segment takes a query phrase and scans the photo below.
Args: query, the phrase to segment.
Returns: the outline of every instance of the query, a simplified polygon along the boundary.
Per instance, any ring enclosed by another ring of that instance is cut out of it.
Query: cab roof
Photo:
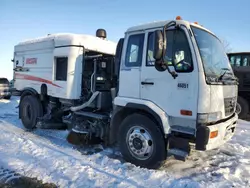
[[[15,50],[21,50],[26,46],[34,45],[43,43],[44,42],[48,42],[52,41],[54,43],[54,47],[61,46],[73,45],[77,45],[84,46],[85,50],[95,51],[107,54],[115,55],[116,47],[117,43],[104,39],[90,35],[81,34],[67,33],[57,33],[55,34],[51,34],[47,36],[37,38],[24,41],[19,43],[15,46]]]
[[[165,27],[163,26],[165,25],[172,21],[176,21],[177,23],[187,25],[191,25],[199,28],[205,30],[210,33],[213,34],[212,32],[202,26],[198,24],[192,23],[188,21],[184,20],[167,20],[163,21],[156,21],[148,23],[138,25],[131,27],[127,29],[126,33],[140,31],[159,28]]]

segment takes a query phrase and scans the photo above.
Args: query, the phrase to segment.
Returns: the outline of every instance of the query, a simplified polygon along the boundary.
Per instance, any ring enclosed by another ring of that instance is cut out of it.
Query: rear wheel
[[[240,119],[244,119],[248,117],[247,116],[249,111],[249,106],[248,101],[243,98],[239,96],[237,102],[236,108],[236,112],[238,115]]]
[[[162,133],[156,123],[146,116],[139,114],[134,114],[129,116],[122,122],[119,133],[119,137],[118,139],[121,152],[125,160],[134,164],[138,166],[149,168],[156,168],[160,167],[162,162],[166,159],[166,150],[165,141]]]
[[[43,111],[41,102],[35,96],[29,95],[27,96],[25,96],[21,101],[19,110],[20,110],[21,119],[23,124],[26,129],[34,129],[37,123],[37,118],[43,116]]]

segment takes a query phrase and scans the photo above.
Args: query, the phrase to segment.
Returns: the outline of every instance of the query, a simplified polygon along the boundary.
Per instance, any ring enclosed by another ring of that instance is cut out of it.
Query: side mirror
[[[164,46],[163,35],[162,30],[155,30],[153,34],[154,43],[154,47],[153,56],[155,60],[160,60],[163,56]]]

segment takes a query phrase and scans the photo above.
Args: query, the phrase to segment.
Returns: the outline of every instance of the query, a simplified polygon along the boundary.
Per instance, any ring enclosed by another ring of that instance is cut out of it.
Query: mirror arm
[[[163,42],[164,46],[163,44],[164,48],[166,48],[166,43],[165,45],[166,41],[166,31],[169,27],[174,26],[176,26],[176,22],[174,21],[172,21],[170,22],[164,26],[163,31]],[[165,49],[163,52],[163,58],[165,55]]]
[[[178,74],[174,71],[171,71],[168,65],[166,65],[168,73],[171,74],[171,75],[175,80],[177,76],[178,78]],[[163,62],[164,62],[164,61],[163,60]]]
[[[172,26],[176,26],[176,24],[177,26],[176,21],[172,21],[170,22],[164,26],[164,31],[167,29]],[[166,32],[164,32],[164,33],[165,33]]]
[[[177,76],[178,78],[178,74],[174,71],[172,73],[169,69],[168,67],[168,71],[175,80]]]
[[[174,26],[179,28],[179,27],[178,23],[177,25],[175,21],[172,21],[170,22],[164,26],[163,31],[163,37],[164,47],[162,60],[164,63],[164,59],[166,51],[165,49],[166,47],[165,43],[166,39],[166,31],[169,27]],[[167,70],[175,80],[178,75],[175,71],[170,72],[172,71],[170,70],[168,65],[166,65],[167,69]]]
[[[166,31],[169,27],[174,26],[176,26],[177,25],[175,21],[172,21],[170,22],[164,26],[163,31],[163,40],[164,48],[166,48],[166,43],[165,45],[166,39]],[[165,49],[163,52],[163,58],[165,55]]]

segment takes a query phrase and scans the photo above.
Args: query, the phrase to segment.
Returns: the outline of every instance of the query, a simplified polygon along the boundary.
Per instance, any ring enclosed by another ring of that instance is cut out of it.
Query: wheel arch
[[[117,134],[119,130],[121,124],[124,119],[128,116],[132,114],[137,113],[150,117],[159,127],[164,137],[165,132],[161,117],[153,110],[151,108],[144,104],[138,104],[130,102],[123,106],[117,106],[112,116],[110,126],[109,140],[109,144],[114,144],[117,140]]]
[[[38,95],[38,93],[34,88],[26,87],[28,88],[24,88],[21,93],[21,97],[20,100],[24,98],[23,97],[27,96],[28,95]]]

